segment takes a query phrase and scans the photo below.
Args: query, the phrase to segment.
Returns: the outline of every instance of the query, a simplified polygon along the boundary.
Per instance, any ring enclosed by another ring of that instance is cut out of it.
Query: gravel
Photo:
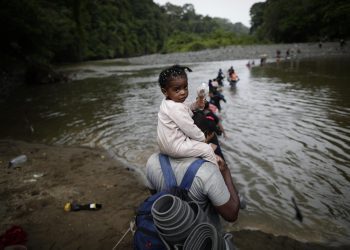
[[[217,61],[236,60],[240,59],[253,60],[259,59],[264,56],[271,59],[276,57],[276,50],[280,50],[282,58],[286,55],[286,51],[289,49],[291,54],[301,58],[321,56],[343,55],[345,54],[350,55],[350,46],[346,46],[341,48],[339,42],[328,42],[322,44],[321,49],[318,43],[305,43],[283,44],[259,45],[237,45],[224,47],[216,49],[210,49],[193,52],[189,52],[165,54],[155,54],[136,57],[127,58],[126,61],[132,64],[170,64],[194,62]],[[299,49],[300,53],[296,53]]]

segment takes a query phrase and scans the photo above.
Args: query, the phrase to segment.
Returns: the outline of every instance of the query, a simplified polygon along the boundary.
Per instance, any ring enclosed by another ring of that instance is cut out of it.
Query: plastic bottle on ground
[[[27,156],[25,155],[20,155],[12,159],[9,163],[9,167],[16,167],[21,164],[26,162],[27,160]]]
[[[102,208],[102,205],[97,203],[82,204],[78,204],[73,202],[74,203],[66,203],[64,207],[64,209],[66,212],[73,211],[87,210],[94,211],[98,210]]]

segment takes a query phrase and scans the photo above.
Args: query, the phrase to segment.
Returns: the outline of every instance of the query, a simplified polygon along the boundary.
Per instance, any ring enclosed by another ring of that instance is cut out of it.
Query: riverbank
[[[229,60],[237,60],[241,59],[250,60],[255,60],[259,59],[263,56],[267,58],[267,61],[275,59],[277,50],[281,50],[281,57],[284,58],[288,49],[292,53],[299,58],[304,58],[322,56],[329,56],[350,55],[350,46],[346,45],[341,49],[338,42],[328,42],[323,44],[321,49],[317,43],[273,44],[265,45],[235,45],[213,49],[191,52],[163,54],[154,54],[136,57],[111,59],[106,60],[109,62],[115,62],[119,64],[139,64],[143,65],[174,64],[183,64],[197,62],[222,61]],[[25,80],[24,72],[20,73],[16,75],[0,72],[0,101],[5,99],[9,95],[11,91],[15,90],[18,85],[24,84]],[[74,72],[63,72],[59,69],[55,74],[49,70],[39,70],[40,74],[31,78],[34,82],[30,84],[47,83],[53,83],[50,81],[62,81],[66,82],[74,78]],[[300,50],[300,54],[296,52]],[[57,65],[55,69],[59,68]],[[68,75],[71,73],[73,76]]]
[[[231,60],[238,60],[242,59],[249,60],[253,60],[260,59],[263,55],[268,60],[276,58],[276,51],[281,50],[281,56],[283,59],[286,55],[287,50],[289,50],[290,56],[295,56],[299,58],[305,58],[323,56],[334,56],[347,54],[350,55],[350,46],[347,45],[341,48],[338,42],[328,42],[322,44],[321,49],[318,43],[304,43],[282,44],[256,45],[236,45],[224,47],[216,49],[205,50],[193,52],[176,53],[166,54],[155,54],[129,58],[125,59],[116,59],[121,61],[125,61],[132,64],[176,64],[174,63],[182,64],[194,62],[222,61]]]
[[[138,205],[148,196],[148,192],[137,174],[116,161],[106,152],[100,149],[77,147],[52,146],[7,140],[0,140],[0,149],[0,209],[0,234],[2,234],[13,225],[21,226],[27,234],[27,240],[26,245],[28,249],[112,249],[127,230]],[[257,231],[243,230],[237,232],[233,232],[236,246],[241,249],[274,249],[348,249],[348,247],[333,248],[315,243],[304,243],[282,236],[276,236]],[[102,208],[98,211],[65,212],[63,208],[66,202],[73,201],[84,203],[96,202],[102,204]],[[8,161],[14,157],[21,154],[26,154],[29,160],[18,168],[8,168]],[[130,232],[116,249],[132,249],[132,238]]]

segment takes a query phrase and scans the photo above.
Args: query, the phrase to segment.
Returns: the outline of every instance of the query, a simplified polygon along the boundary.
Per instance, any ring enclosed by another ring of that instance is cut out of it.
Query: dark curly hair
[[[188,72],[192,72],[192,71],[189,67],[177,65],[174,65],[170,67],[165,69],[160,73],[158,81],[161,89],[166,88],[166,86],[170,80],[178,77],[185,78],[187,78],[186,70],[190,71]]]
[[[196,111],[198,112],[194,112],[194,114],[192,118],[194,121],[194,123],[207,137],[208,133],[217,133],[218,131],[218,129],[214,120],[211,119],[202,112],[204,111]]]

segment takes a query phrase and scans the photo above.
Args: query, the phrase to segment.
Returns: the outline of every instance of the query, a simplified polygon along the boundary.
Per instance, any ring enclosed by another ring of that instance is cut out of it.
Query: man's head
[[[194,114],[193,118],[194,122],[198,127],[204,134],[208,142],[209,141],[214,137],[214,136],[217,129],[215,121],[208,118],[205,114],[201,112],[198,112]]]

